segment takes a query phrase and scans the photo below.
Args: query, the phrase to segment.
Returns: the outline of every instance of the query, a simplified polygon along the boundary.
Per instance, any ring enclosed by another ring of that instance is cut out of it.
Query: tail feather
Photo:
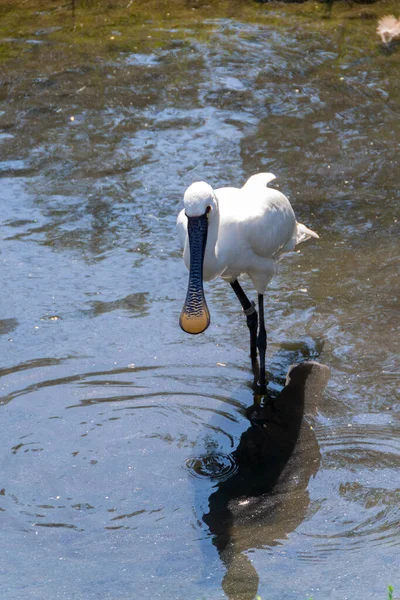
[[[311,238],[315,238],[317,239],[319,238],[318,234],[308,228],[304,225],[300,223],[297,222],[296,243],[297,244],[307,240]]]

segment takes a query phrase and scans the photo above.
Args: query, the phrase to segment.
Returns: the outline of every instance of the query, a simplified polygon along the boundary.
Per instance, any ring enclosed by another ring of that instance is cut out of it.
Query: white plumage
[[[190,334],[199,334],[209,327],[210,317],[203,289],[203,279],[210,280],[220,276],[230,283],[245,312],[250,333],[250,352],[254,374],[260,376],[256,389],[261,393],[266,393],[265,356],[267,341],[264,319],[264,292],[275,271],[275,263],[282,253],[293,250],[296,244],[312,237],[318,238],[317,234],[296,221],[294,213],[289,201],[280,191],[266,187],[276,177],[270,173],[260,173],[251,177],[242,188],[224,187],[215,190],[205,182],[194,182],[186,191],[184,197],[184,208],[177,218],[177,228],[185,263],[190,272],[187,295],[180,317],[180,327]],[[249,300],[238,282],[240,274],[248,274],[258,294],[258,316],[254,304]],[[260,355],[260,366],[258,371],[257,347]]]
[[[279,191],[266,186],[276,178],[272,173],[260,173],[251,177],[242,188],[225,187],[214,190],[206,182],[196,182],[187,189],[184,199],[185,208],[178,214],[177,225],[178,235],[181,246],[184,250],[184,259],[186,266],[190,267],[190,256],[187,232],[187,217],[204,215],[207,205],[212,206],[208,218],[208,230],[203,271],[203,278],[208,281],[220,276],[230,282],[235,280],[242,274],[248,274],[258,294],[263,294],[275,271],[275,262],[282,253],[293,250],[297,244],[312,237],[318,238],[317,234],[296,221],[293,210],[287,197]]]
[[[381,38],[382,42],[388,46],[392,40],[400,36],[400,18],[396,19],[393,15],[386,15],[379,20],[377,29],[377,33]]]

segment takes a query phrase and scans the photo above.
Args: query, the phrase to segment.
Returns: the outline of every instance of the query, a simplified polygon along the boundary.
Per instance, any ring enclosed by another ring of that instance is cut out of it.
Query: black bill
[[[210,323],[210,316],[204,295],[203,284],[203,264],[207,238],[208,219],[207,214],[197,217],[188,217],[188,230],[190,253],[190,267],[188,288],[186,299],[180,317],[180,326],[186,332],[192,334],[198,334],[206,330]]]

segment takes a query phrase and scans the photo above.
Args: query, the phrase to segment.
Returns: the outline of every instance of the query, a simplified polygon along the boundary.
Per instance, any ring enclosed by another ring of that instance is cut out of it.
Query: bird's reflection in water
[[[317,362],[307,361],[289,368],[285,386],[277,397],[259,409],[255,403],[250,413],[251,426],[242,435],[238,446],[233,455],[237,464],[237,472],[228,479],[218,484],[217,490],[209,497],[209,512],[202,517],[213,535],[213,541],[226,568],[223,584],[224,591],[230,600],[253,600],[257,593],[259,580],[257,572],[246,555],[246,550],[271,546],[282,540],[302,522],[307,512],[309,501],[307,489],[310,478],[317,473],[320,462],[319,447],[310,422],[317,409],[319,399],[328,381],[330,368]]]

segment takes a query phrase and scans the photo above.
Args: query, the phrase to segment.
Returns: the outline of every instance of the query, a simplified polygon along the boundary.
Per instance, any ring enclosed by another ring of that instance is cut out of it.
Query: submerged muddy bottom
[[[5,32],[3,43],[16,54],[3,63],[1,106],[1,232],[2,298],[0,319],[2,415],[0,501],[2,532],[0,588],[6,600],[72,598],[248,599],[252,598],[296,600],[311,595],[314,600],[383,599],[388,583],[400,589],[398,570],[400,462],[398,386],[398,289],[399,89],[400,49],[386,53],[374,42],[374,20],[317,21],[288,12],[284,18],[255,6],[253,19],[190,17],[131,24],[109,12],[103,28],[95,21],[100,42],[81,46],[79,23],[88,30],[90,9],[77,11],[75,31],[60,11],[36,16],[26,29]],[[272,170],[300,219],[321,235],[283,260],[266,296],[270,390],[275,396],[282,387],[289,364],[312,358],[329,366],[332,375],[313,422],[313,435],[305,463],[316,466],[313,472],[298,471],[298,493],[282,497],[272,519],[264,514],[231,525],[236,544],[228,565],[222,560],[207,520],[212,494],[238,470],[232,455],[249,423],[245,411],[253,403],[246,323],[230,287],[219,280],[205,286],[212,322],[204,336],[186,336],[177,324],[188,278],[175,235],[175,222],[185,187],[201,178],[213,185],[242,185],[252,173]]]

